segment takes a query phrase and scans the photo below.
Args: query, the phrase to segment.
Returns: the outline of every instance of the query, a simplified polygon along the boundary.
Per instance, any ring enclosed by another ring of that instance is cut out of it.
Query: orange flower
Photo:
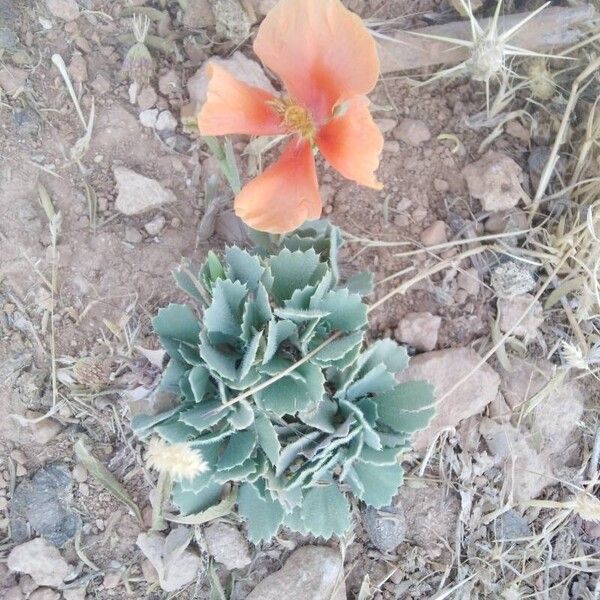
[[[252,228],[272,233],[286,233],[301,225],[305,220],[319,218],[322,207],[312,149],[317,147],[329,163],[347,178],[374,189],[382,189],[375,176],[384,141],[369,112],[369,101],[365,96],[375,87],[380,71],[375,42],[357,15],[346,9],[339,0],[280,0],[261,23],[254,45],[255,52],[265,65],[281,78],[288,95],[280,97],[238,81],[224,69],[213,64],[209,68],[210,79],[206,101],[199,116],[199,128],[202,135],[246,134],[251,135],[293,135],[280,159],[244,187],[235,199],[235,213]]]

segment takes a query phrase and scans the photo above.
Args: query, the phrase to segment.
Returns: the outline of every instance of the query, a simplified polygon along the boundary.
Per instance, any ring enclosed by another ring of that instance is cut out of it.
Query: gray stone
[[[512,500],[516,502],[526,501],[537,497],[547,485],[554,483],[552,476],[552,466],[543,454],[539,453],[534,446],[530,435],[506,422],[498,423],[485,417],[480,424],[480,432],[485,440],[490,452],[504,469],[504,477],[506,488],[512,492]]]
[[[71,569],[67,562],[63,559],[56,547],[43,538],[37,538],[13,548],[8,556],[7,565],[11,571],[29,574],[38,586],[61,587],[65,578],[69,575]]]
[[[15,32],[10,29],[0,26],[0,45],[0,49],[14,50],[18,47],[19,43],[19,39]],[[3,23],[0,20],[0,25]]]
[[[248,543],[244,537],[236,527],[229,524],[216,522],[210,525],[204,530],[204,534],[206,541],[209,554],[218,562],[224,565],[229,570],[245,568],[251,561],[251,557]]]
[[[205,28],[214,26],[215,22],[215,18],[211,6],[210,0],[195,0],[192,2],[188,2],[184,12],[183,22],[184,26],[193,29]]]
[[[45,445],[56,437],[62,432],[63,428],[62,424],[55,419],[49,417],[30,425],[33,438],[36,444]],[[31,411],[28,411],[28,418],[39,418],[42,414]]]
[[[32,592],[28,599],[29,600],[60,600],[61,594],[57,591],[48,587],[40,587]]]
[[[191,530],[180,527],[171,531],[167,536],[158,532],[140,533],[137,539],[138,546],[157,571],[161,588],[167,592],[173,592],[180,589],[193,582],[196,578],[202,563],[199,557],[187,547],[191,539]]]
[[[463,420],[471,416],[481,413],[484,409],[497,395],[500,379],[497,373],[488,365],[484,363],[479,369],[475,369],[481,358],[471,348],[455,348],[421,354],[411,359],[408,369],[398,378],[402,382],[417,380],[428,381],[433,384],[436,401],[436,414],[427,428],[413,435],[413,446],[417,452],[425,451],[440,431],[449,427],[455,427]],[[465,375],[470,375],[458,388],[446,395]]]
[[[401,120],[399,124],[394,131],[394,137],[398,140],[402,141],[411,146],[418,146],[431,139],[431,133],[426,124],[422,121],[406,118]]]
[[[41,120],[37,112],[31,108],[27,107],[14,107],[12,115],[14,123],[18,130],[20,135],[27,136],[25,135],[33,136],[38,135],[41,127]]]
[[[408,314],[400,321],[397,333],[398,339],[402,342],[410,345],[420,351],[430,351],[434,349],[437,343],[438,333],[441,323],[441,317],[432,314],[428,312],[414,312]]]
[[[22,592],[19,586],[13,586],[9,588],[6,588],[0,591],[3,595],[3,600],[25,600],[25,597]]]
[[[165,219],[164,215],[160,214],[153,219],[149,222],[145,224],[144,228],[150,236],[156,236],[160,234],[166,223],[166,219]]]
[[[424,230],[422,232],[420,238],[423,245],[429,247],[441,244],[447,242],[446,226],[443,221],[438,220]]]
[[[216,21],[215,26],[217,35],[231,41],[236,44],[240,44],[249,38],[252,23],[248,15],[238,0],[212,0],[213,6],[213,11]]]
[[[131,244],[137,244],[143,242],[143,237],[141,233],[137,228],[133,227],[127,227],[125,230],[125,235],[124,237],[125,241]]]
[[[157,131],[166,133],[175,131],[179,122],[177,120],[170,111],[162,111],[158,116],[155,125]]]
[[[155,106],[158,99],[157,93],[152,86],[146,84],[137,95],[137,104],[141,111],[145,111],[150,109]],[[158,115],[158,109],[157,112]]]
[[[531,529],[527,520],[527,519],[517,513],[514,509],[510,509],[502,514],[495,522],[496,532],[496,538],[508,540],[528,537],[532,534]]]
[[[282,569],[269,576],[257,585],[251,593],[247,596],[246,600],[346,600],[346,595],[342,560],[339,551],[325,546],[312,546],[308,545],[300,548],[290,555]]]
[[[475,268],[472,267],[458,273],[457,282],[459,288],[465,290],[470,295],[477,296],[480,289],[480,280],[478,272]]]
[[[509,261],[499,265],[493,272],[491,278],[491,285],[496,292],[499,298],[507,298],[526,293],[535,288],[535,279],[528,268],[513,261]]]
[[[202,104],[205,102],[209,79],[207,71],[209,65],[214,64],[226,70],[237,79],[249,85],[263,89],[271,93],[275,94],[276,92],[259,63],[248,58],[241,52],[237,51],[229,59],[224,59],[217,57],[212,58],[203,65],[187,82],[187,87],[191,102]]]
[[[378,127],[381,133],[385,135],[391,131],[396,127],[397,123],[396,119],[386,118],[374,119],[375,123]]]
[[[507,298],[499,298],[497,303],[498,321],[501,332],[506,333],[512,330],[512,335],[528,340],[536,336],[538,329],[544,320],[542,306],[539,301],[534,302],[530,310],[529,307],[535,298],[530,294],[524,294]],[[516,324],[523,315],[526,315],[518,325]]]
[[[68,468],[64,465],[54,464],[41,469],[34,474],[32,478],[22,481],[15,490],[10,506],[10,521],[13,540],[18,543],[29,539],[31,529],[55,545],[60,547],[73,538],[82,521],[79,514],[72,509],[72,480]]]
[[[400,508],[394,507],[388,507],[377,509],[369,505],[364,512],[363,521],[369,538],[375,547],[382,552],[392,552],[406,538],[406,524],[403,512]]]
[[[79,6],[75,0],[46,0],[47,7],[54,17],[67,21],[72,21],[77,19],[79,15]]]
[[[145,127],[149,127],[152,129],[156,124],[156,119],[158,119],[158,108],[150,108],[147,110],[143,110],[140,114],[140,123]]]
[[[480,200],[484,211],[498,211],[513,208],[521,199],[526,200],[527,196],[521,186],[523,175],[521,168],[512,158],[499,152],[489,151],[481,159],[465,167],[462,172],[466,180],[471,196]]]
[[[115,205],[116,209],[120,212],[126,215],[136,215],[161,206],[176,200],[175,195],[170,191],[162,187],[160,183],[153,179],[144,176],[124,167],[114,167],[113,171],[117,182],[118,194]]]

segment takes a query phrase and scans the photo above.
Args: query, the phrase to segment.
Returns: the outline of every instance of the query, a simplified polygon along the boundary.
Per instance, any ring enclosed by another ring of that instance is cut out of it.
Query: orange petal
[[[369,101],[365,96],[360,96],[347,101],[343,106],[345,111],[343,115],[334,118],[318,132],[316,141],[319,149],[329,163],[345,177],[368,187],[380,189],[384,186],[376,180],[375,172],[379,166],[380,158],[384,143],[383,137],[379,129],[372,119],[369,109]]]
[[[215,64],[209,64],[208,69],[208,74],[210,78],[207,93],[207,99],[198,117],[198,124],[201,135],[219,135],[236,134],[259,135],[275,135],[283,133],[280,116],[267,102],[275,100],[274,96],[266,91],[246,84],[238,80],[223,68]]]
[[[289,232],[300,226],[307,220],[317,219],[321,213],[322,205],[319,191],[315,164],[310,143],[303,141],[293,140],[287,146],[279,160],[246,185],[235,199],[235,213],[250,227],[261,231],[280,234]]]
[[[314,117],[321,124],[328,119],[335,104],[356,95],[365,95],[373,89],[379,76],[380,66],[375,42],[359,17],[345,8],[339,0],[279,0],[260,25],[253,49],[264,64],[280,77],[294,100],[311,109]]]

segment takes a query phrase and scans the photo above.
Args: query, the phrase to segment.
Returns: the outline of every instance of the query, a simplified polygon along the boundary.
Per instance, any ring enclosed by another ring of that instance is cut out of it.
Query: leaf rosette
[[[175,273],[178,284],[192,297],[191,305],[173,304],[159,311],[152,324],[170,358],[156,393],[173,397],[173,408],[159,414],[135,416],[132,426],[141,439],[157,435],[169,444],[185,443],[201,455],[207,468],[195,477],[173,481],[172,498],[183,516],[198,513],[219,502],[225,485],[236,486],[238,513],[247,521],[249,538],[255,542],[273,537],[281,526],[326,538],[344,534],[351,526],[351,496],[377,507],[389,504],[402,482],[404,472],[397,457],[409,448],[412,433],[426,426],[433,414],[432,386],[423,382],[398,383],[396,375],[406,368],[409,358],[404,348],[389,340],[380,340],[365,348],[367,308],[361,296],[371,288],[369,275],[361,274],[340,285],[337,266],[338,230],[305,230],[281,240],[279,251],[253,254],[234,246],[227,249],[222,262],[212,252],[196,277],[187,269]]]

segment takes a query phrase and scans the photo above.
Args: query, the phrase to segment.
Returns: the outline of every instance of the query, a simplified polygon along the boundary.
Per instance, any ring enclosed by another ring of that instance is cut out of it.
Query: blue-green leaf
[[[295,369],[295,374],[303,377],[304,381],[299,380],[291,374],[272,383],[264,389],[256,393],[255,397],[264,410],[271,411],[279,416],[290,414],[309,409],[322,399],[324,392],[324,384],[325,380],[320,368],[310,363],[305,363]]]
[[[272,319],[269,323],[268,327],[267,342],[265,352],[263,358],[263,364],[268,363],[275,355],[281,343],[286,340],[297,337],[298,330],[296,324],[288,320],[283,320],[279,321]]]
[[[366,305],[362,301],[358,294],[352,294],[345,288],[330,291],[319,301],[311,301],[310,308],[323,310],[331,313],[324,320],[333,331],[351,332],[366,326],[367,320]]]
[[[246,285],[248,290],[255,290],[264,273],[264,268],[261,264],[259,258],[236,246],[232,246],[227,249],[225,253],[225,258],[227,263],[226,272],[228,278]]]
[[[204,323],[208,332],[214,332],[218,334],[230,336],[234,338],[238,337],[241,333],[242,314],[243,302],[247,294],[247,286],[237,281],[232,281],[223,279],[219,279],[214,286],[212,304],[205,310],[204,317]]]
[[[199,513],[216,504],[220,499],[222,485],[213,483],[204,488],[193,492],[189,491],[184,491],[179,484],[175,483],[172,492],[172,498],[174,503],[179,509],[182,516]]]
[[[193,311],[187,305],[171,304],[168,307],[160,309],[157,316],[153,318],[152,322],[154,330],[159,336],[163,345],[171,357],[177,356],[180,344],[183,342],[193,346],[198,343],[200,328],[199,322]]]
[[[255,427],[258,439],[258,443],[271,463],[273,465],[277,464],[281,447],[274,427],[269,418],[264,414],[257,414],[255,421]]]
[[[222,404],[220,400],[211,400],[203,402],[198,405],[186,410],[183,410],[180,414],[180,421],[192,427],[196,430],[196,434],[205,430],[213,426],[226,416],[228,409]]]
[[[284,510],[280,503],[274,500],[267,495],[263,497],[253,484],[245,483],[240,486],[238,497],[238,513],[246,520],[248,527],[248,536],[251,542],[256,543],[265,540],[271,539],[277,532],[283,521],[284,515]]]
[[[228,470],[241,464],[249,458],[254,450],[257,440],[255,431],[251,429],[249,430],[241,431],[234,434],[230,437],[226,448],[217,465],[218,470]]]
[[[363,271],[352,276],[347,280],[345,285],[351,293],[355,293],[361,296],[371,294],[374,288],[373,273],[369,271]]]
[[[373,398],[376,403],[379,421],[397,432],[411,433],[426,427],[433,416],[435,411],[433,404],[433,386],[426,382],[412,381],[397,385],[394,389]]]
[[[196,402],[201,402],[209,390],[209,373],[205,366],[197,366],[192,368],[188,376],[190,385]]]
[[[283,249],[280,253],[270,259],[270,269],[274,279],[271,292],[280,305],[283,305],[284,301],[291,298],[295,290],[302,289],[309,285],[314,283],[319,274],[325,272],[320,268],[321,264],[318,256],[314,250],[310,249],[304,252],[300,251],[292,252],[287,249]]]
[[[348,481],[356,495],[368,504],[375,507],[389,506],[403,481],[404,470],[399,464],[391,465],[378,466],[360,461],[356,461],[348,474]]]
[[[341,536],[348,531],[351,525],[350,507],[347,499],[335,483],[327,485],[317,485],[306,490],[302,506],[302,521],[307,530],[314,535],[328,539],[335,535]]]

